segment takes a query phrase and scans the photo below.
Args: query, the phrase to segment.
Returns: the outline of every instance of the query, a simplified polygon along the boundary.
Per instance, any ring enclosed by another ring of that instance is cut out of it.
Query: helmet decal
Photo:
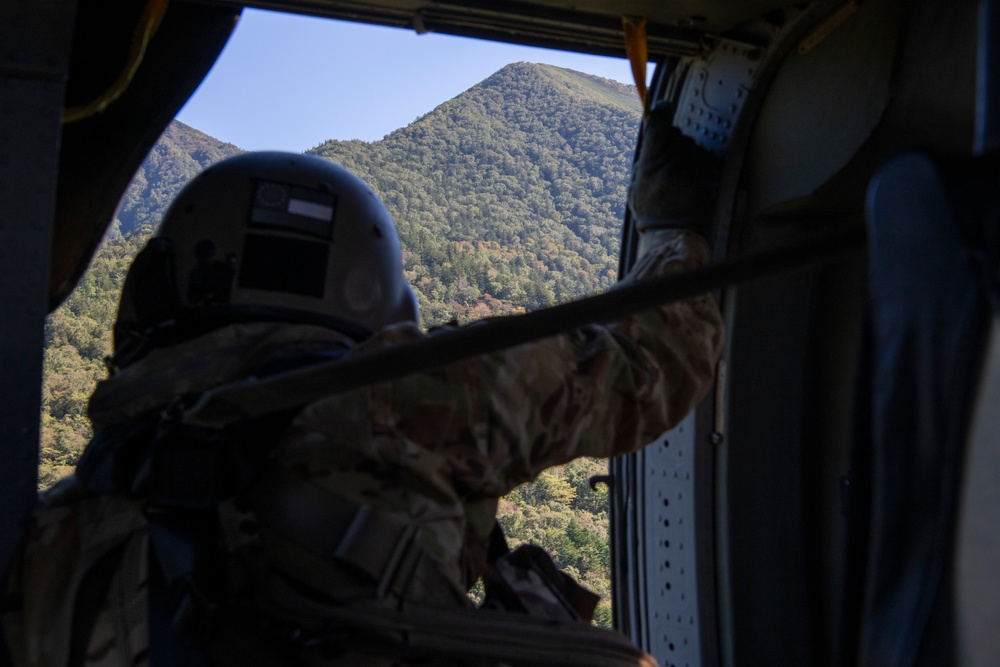
[[[244,241],[238,287],[307,296],[319,299],[324,298],[328,258],[328,245],[300,239],[248,233]]]
[[[266,227],[297,232],[329,240],[333,238],[337,196],[331,193],[267,181],[260,181],[256,183],[248,220],[250,227]]]

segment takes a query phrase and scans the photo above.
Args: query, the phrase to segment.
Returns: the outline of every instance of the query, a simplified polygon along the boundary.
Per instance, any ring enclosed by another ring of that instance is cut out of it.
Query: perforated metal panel
[[[737,42],[721,39],[713,51],[703,59],[693,63],[678,101],[674,124],[703,147],[721,154],[727,148],[734,127],[753,85],[762,53],[761,49]]]
[[[693,467],[695,438],[694,419],[693,415],[645,449],[643,470],[645,503],[643,520],[645,531],[644,552],[647,568],[647,649],[666,667],[698,667],[701,663],[697,602],[697,586],[695,562],[694,481]]]
[[[623,461],[616,462],[614,515],[617,521],[615,547],[616,620],[621,629],[666,667],[700,667],[702,663],[698,602],[695,529],[695,418],[693,414],[638,453]]]

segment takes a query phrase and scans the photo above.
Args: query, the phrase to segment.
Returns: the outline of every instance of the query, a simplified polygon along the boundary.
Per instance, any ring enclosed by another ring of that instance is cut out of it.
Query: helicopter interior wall
[[[900,24],[900,3],[879,0],[864,3],[853,16],[819,44],[803,53],[797,48],[784,61],[767,91],[754,127],[744,169],[744,188],[750,196],[747,213],[750,218],[772,206],[810,194],[844,166],[876,127],[888,104]]]
[[[864,299],[865,258],[855,258],[748,285],[732,295],[733,317],[741,332],[733,336],[728,356],[729,383],[725,491],[727,498],[732,654],[735,664],[824,664],[824,656],[833,655],[839,613],[823,613],[838,606],[842,567],[840,547],[846,530],[840,513],[839,478],[847,469],[852,405]]]
[[[729,653],[734,664],[832,664],[839,648],[840,596],[846,528],[840,509],[839,478],[847,469],[851,439],[851,418],[864,303],[866,266],[863,256],[745,286],[729,294],[732,335],[727,361],[729,368],[727,443],[724,449],[726,479],[720,480],[729,530],[723,539],[728,560]],[[900,28],[900,12],[895,2],[868,2],[827,38],[809,51],[793,50],[772,79],[758,113],[744,164],[745,220],[791,203],[792,223],[777,225],[765,218],[736,232],[742,245],[767,245],[809,230],[796,216],[825,214],[808,195],[844,168],[877,126],[888,105]]]
[[[728,380],[726,443],[718,469],[728,471],[720,483],[726,521],[718,552],[727,559],[730,653],[733,664],[835,664],[853,651],[851,630],[841,625],[850,604],[845,560],[847,525],[841,511],[840,479],[849,466],[863,316],[866,304],[867,265],[863,257],[741,287],[729,293],[731,338],[727,356]],[[974,110],[975,4],[959,6],[934,0],[909,3],[901,14],[894,2],[864,2],[855,14],[811,52],[792,51],[766,91],[745,159],[742,184],[745,206],[734,222],[735,246],[745,248],[781,242],[821,225],[862,220],[866,186],[873,170],[891,155],[918,145],[961,154],[971,150]]]
[[[2,344],[0,348],[0,400],[3,406],[0,418],[0,573],[4,572],[19,540],[21,522],[35,502],[36,488],[43,333],[49,282],[49,256],[52,244],[52,229],[40,222],[53,218],[57,165],[55,157],[59,141],[59,122],[64,96],[63,78],[68,67],[75,4],[52,0],[39,2],[0,4],[0,44],[4,44],[5,64],[0,69],[0,206],[0,275],[4,276],[7,289],[0,291],[0,312],[3,316]],[[0,665],[6,664],[6,650],[0,638]],[[26,28],[47,25],[48,31],[39,35]]]
[[[976,14],[974,2],[953,6],[940,0],[925,0],[906,4],[904,12],[896,10],[896,3],[882,1],[863,5],[849,22],[807,54],[794,53],[785,61],[768,91],[755,125],[744,167],[747,204],[743,219],[796,225],[805,220],[859,218],[863,213],[864,196],[872,173],[894,154],[914,148],[967,155],[972,148],[975,110]],[[876,42],[882,37],[895,46],[894,52]],[[849,28],[854,19],[859,21],[853,32]]]

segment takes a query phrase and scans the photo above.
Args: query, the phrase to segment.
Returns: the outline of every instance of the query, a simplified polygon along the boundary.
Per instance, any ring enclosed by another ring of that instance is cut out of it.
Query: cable
[[[64,109],[62,119],[64,124],[84,119],[101,112],[120,97],[128,87],[141,64],[150,41],[160,25],[168,7],[169,0],[150,0],[144,8],[134,31],[129,54],[124,68],[114,82],[104,91],[89,103]]]
[[[614,321],[648,308],[824,262],[865,247],[865,228],[860,224],[844,230],[821,234],[694,269],[615,289],[606,293],[525,314],[498,318],[458,329],[447,330],[419,339],[346,359],[274,375],[262,380],[250,379],[223,385],[203,393],[179,418],[185,423],[208,427],[220,427],[243,419],[293,407],[327,396],[443,366],[470,357],[494,352],[562,333],[589,323]]]

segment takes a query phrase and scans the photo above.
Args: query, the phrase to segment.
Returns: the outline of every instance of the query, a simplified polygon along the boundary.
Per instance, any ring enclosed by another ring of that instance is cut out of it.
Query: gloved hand
[[[639,257],[656,245],[657,237],[668,235],[667,230],[688,230],[697,232],[709,240],[720,161],[707,150],[700,147],[672,124],[673,109],[664,105],[653,109],[645,123],[639,155],[633,169],[628,201],[640,238]]]

